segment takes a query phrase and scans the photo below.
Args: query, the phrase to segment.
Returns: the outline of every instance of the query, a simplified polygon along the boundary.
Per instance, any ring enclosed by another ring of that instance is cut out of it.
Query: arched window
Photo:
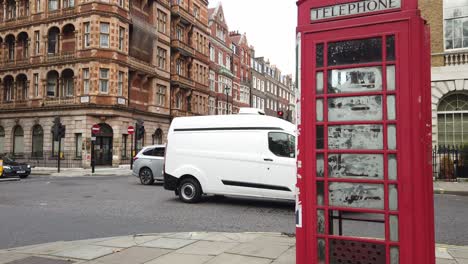
[[[456,92],[458,93],[452,93],[444,97],[440,102],[438,108],[438,141],[440,145],[455,145],[468,144],[468,93]]]
[[[3,153],[5,153],[4,147],[5,143],[5,131],[3,127],[0,127],[0,154]]]
[[[40,125],[36,125],[33,127],[32,134],[32,156],[35,157],[43,157],[43,143],[44,135],[42,127]]]
[[[24,153],[24,132],[21,126],[16,126],[13,131],[13,154],[16,155],[20,155]]]
[[[54,97],[58,96],[57,92],[58,80],[58,74],[56,71],[52,71],[47,74],[47,96],[50,97]]]
[[[158,128],[153,135],[153,145],[159,145],[163,144],[163,134],[162,130]]]
[[[58,28],[54,27],[55,28],[51,28],[48,33],[48,53],[51,54],[57,54],[58,52],[58,46],[60,30]]]

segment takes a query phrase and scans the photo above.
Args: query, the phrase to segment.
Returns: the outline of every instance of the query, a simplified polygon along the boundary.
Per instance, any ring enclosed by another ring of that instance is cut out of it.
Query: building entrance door
[[[112,166],[113,138],[113,130],[109,125],[105,124],[99,124],[101,129],[99,133],[96,135],[96,139],[94,149],[95,160],[97,166]]]

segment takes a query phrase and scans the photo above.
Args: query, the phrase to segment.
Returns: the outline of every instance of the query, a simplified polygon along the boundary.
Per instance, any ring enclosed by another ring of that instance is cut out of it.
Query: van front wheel
[[[187,179],[183,179],[179,186],[179,197],[183,202],[188,203],[196,203],[200,201],[202,195],[202,191],[201,187],[199,183],[196,179],[190,178],[185,178]]]

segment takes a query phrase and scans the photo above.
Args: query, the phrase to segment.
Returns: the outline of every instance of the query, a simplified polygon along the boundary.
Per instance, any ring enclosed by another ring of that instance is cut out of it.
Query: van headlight
[[[27,168],[30,169],[31,167],[31,165],[27,165]]]

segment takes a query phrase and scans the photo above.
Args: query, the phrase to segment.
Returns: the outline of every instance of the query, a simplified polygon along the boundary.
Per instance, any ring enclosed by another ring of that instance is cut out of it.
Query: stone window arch
[[[22,155],[24,152],[24,131],[22,127],[18,125],[13,129],[13,154],[16,155]]]
[[[437,110],[438,124],[437,122],[438,132],[438,141],[440,145],[464,145],[468,144],[468,92],[454,92],[456,93],[451,93],[445,96],[440,100]]]
[[[0,154],[3,153],[5,153],[5,147],[4,149],[5,143],[5,131],[3,127],[1,125],[0,127]]]
[[[32,130],[32,156],[35,157],[43,157],[44,136],[44,132],[42,127],[39,125],[35,125]]]
[[[159,145],[163,144],[163,133],[161,129],[159,128],[158,128],[153,135],[153,145]]]

